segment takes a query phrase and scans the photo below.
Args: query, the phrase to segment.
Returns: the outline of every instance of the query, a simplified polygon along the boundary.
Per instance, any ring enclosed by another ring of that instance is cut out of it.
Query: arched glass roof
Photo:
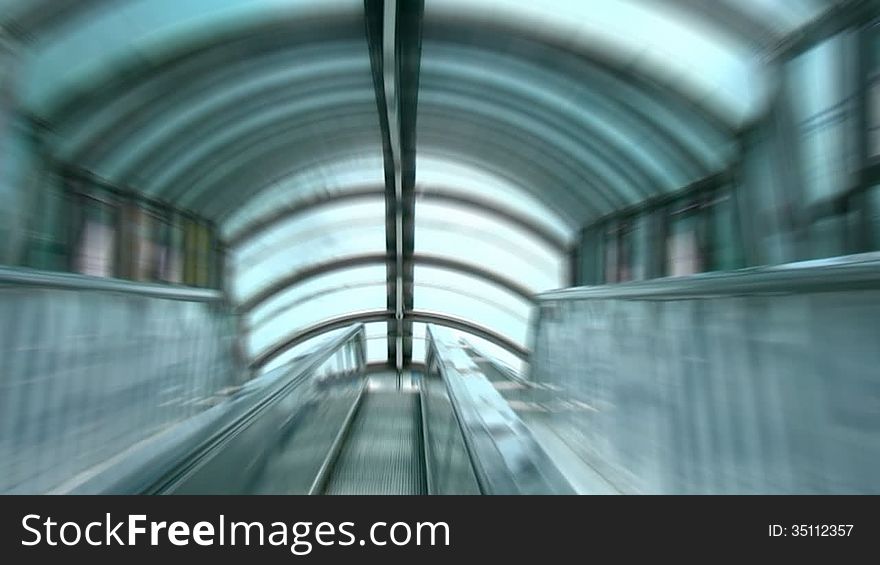
[[[28,113],[47,126],[46,149],[53,158],[215,221],[228,247],[228,291],[241,316],[247,351],[257,366],[270,367],[298,354],[346,323],[366,322],[370,361],[393,363],[398,341],[415,362],[423,359],[425,323],[445,323],[516,365],[527,349],[533,293],[568,285],[568,252],[580,228],[614,211],[678,189],[724,170],[735,156],[735,131],[764,111],[772,85],[764,54],[839,3],[832,0],[604,0],[600,7],[584,1],[438,0],[386,2],[398,11],[392,28],[382,3],[371,0],[87,0],[0,0],[2,26],[19,60],[16,96]],[[388,40],[398,42],[394,51],[382,50]]]

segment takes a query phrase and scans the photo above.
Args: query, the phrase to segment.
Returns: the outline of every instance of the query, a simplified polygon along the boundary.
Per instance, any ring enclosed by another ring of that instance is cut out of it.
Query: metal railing
[[[678,299],[728,295],[732,296],[766,294],[789,294],[797,292],[836,292],[853,290],[880,289],[880,252],[808,261],[781,265],[741,269],[737,270],[596,286],[570,288],[546,292],[537,296],[538,304],[561,300],[604,299],[609,298],[632,299]]]
[[[880,484],[876,470],[880,462],[877,368],[880,362],[880,254],[874,253],[769,267],[550,292],[539,296],[530,383],[521,400],[547,408],[542,417],[582,458],[621,493],[878,493]]]
[[[181,457],[169,456],[157,465],[143,466],[139,474],[152,476],[149,486],[133,486],[123,490],[150,493],[202,493],[245,494],[254,483],[260,464],[276,447],[277,442],[291,425],[307,426],[311,423],[302,414],[312,403],[327,401],[328,389],[344,387],[356,400],[363,386],[366,363],[365,332],[363,324],[357,324],[317,349],[248,383],[223,406],[218,406],[218,417],[193,435],[180,442],[172,453],[184,453]],[[327,455],[318,451],[314,472],[290,478],[290,488],[298,481],[302,482],[302,492],[308,492]],[[326,452],[332,451],[332,437],[328,437]],[[342,402],[351,402],[346,395]]]
[[[423,381],[423,395],[428,399],[424,404],[425,415],[432,423],[427,428],[427,459],[432,463],[429,467],[429,482],[436,491],[431,494],[573,494],[572,488],[523,423],[466,352],[447,331],[428,325],[426,359],[427,372]],[[439,404],[436,399],[442,395],[432,394],[430,387],[439,385],[448,397],[448,404]],[[454,432],[446,429],[441,442],[436,436],[445,429],[434,421],[443,420],[454,422]],[[463,451],[469,464],[446,469],[450,462],[463,461],[461,456],[443,451]]]
[[[91,276],[71,273],[53,272],[17,267],[0,266],[0,287],[7,285],[18,287],[46,288],[95,292],[111,292],[190,302],[220,302],[223,298],[223,293],[217,290],[159,283],[138,282],[120,279]]]
[[[206,290],[5,267],[0,267],[0,492],[31,493],[66,489],[97,465],[179,421],[189,418],[209,408],[214,394],[236,383],[237,369],[234,353],[235,329],[218,292]]]

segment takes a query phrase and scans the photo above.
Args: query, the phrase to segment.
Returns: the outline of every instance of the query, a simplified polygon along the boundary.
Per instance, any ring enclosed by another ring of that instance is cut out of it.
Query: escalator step
[[[408,495],[425,494],[424,472],[420,440],[420,423],[418,419],[418,394],[413,392],[375,391],[366,394],[340,453],[325,490],[326,494],[395,494]]]

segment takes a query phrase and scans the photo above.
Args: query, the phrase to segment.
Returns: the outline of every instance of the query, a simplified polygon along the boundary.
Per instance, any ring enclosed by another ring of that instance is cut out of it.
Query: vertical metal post
[[[855,142],[858,167],[855,190],[848,204],[848,209],[854,209],[857,215],[855,229],[847,236],[847,244],[850,252],[858,253],[871,251],[877,234],[871,232],[876,228],[871,225],[872,210],[870,208],[871,201],[869,193],[871,191],[869,169],[871,147],[869,134],[871,125],[870,104],[871,87],[870,74],[875,63],[872,49],[872,37],[877,31],[874,25],[857,29],[856,47],[854,55],[857,59],[856,67],[857,79],[855,122],[856,122]]]
[[[666,206],[662,205],[658,205],[650,209],[648,212],[649,217],[648,224],[650,232],[650,243],[647,254],[648,258],[648,269],[647,278],[651,279],[665,276],[666,252],[666,244],[668,236],[668,218],[666,212]]]
[[[792,244],[785,251],[785,261],[796,261],[811,258],[810,219],[807,214],[805,187],[800,152],[801,141],[792,112],[791,101],[791,87],[784,64],[779,66],[780,86],[772,111],[775,117],[773,137],[777,158],[776,181],[781,192],[778,201],[782,201],[781,217],[783,225]]]
[[[580,286],[582,284],[581,261],[581,247],[583,243],[583,230],[581,230],[577,240],[568,252],[568,265],[569,269],[568,276],[568,285],[572,287]]]
[[[749,183],[745,170],[749,152],[749,144],[754,133],[754,128],[737,133],[737,156],[730,167],[730,189],[733,200],[732,204],[734,219],[745,266],[754,266],[760,264],[761,260],[757,234],[758,225],[754,220],[754,215],[758,210],[754,196],[753,188]]]
[[[20,46],[0,27],[0,194],[3,198],[4,204],[0,209],[0,253],[0,263],[12,264],[16,253],[16,246],[20,243],[22,233],[27,224],[24,220],[24,211],[21,206],[23,189],[19,185],[23,180],[19,170],[18,179],[13,173],[16,169],[15,160],[18,156],[14,146],[15,138],[21,133],[16,129],[21,126],[19,118],[16,98],[17,82],[20,58],[19,54]]]

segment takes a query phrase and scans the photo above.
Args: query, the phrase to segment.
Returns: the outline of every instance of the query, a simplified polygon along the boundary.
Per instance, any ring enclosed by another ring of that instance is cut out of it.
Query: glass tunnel
[[[880,3],[862,0],[556,0],[540,2],[496,0],[0,0],[0,481],[0,493],[552,494],[880,493],[880,25]]]

